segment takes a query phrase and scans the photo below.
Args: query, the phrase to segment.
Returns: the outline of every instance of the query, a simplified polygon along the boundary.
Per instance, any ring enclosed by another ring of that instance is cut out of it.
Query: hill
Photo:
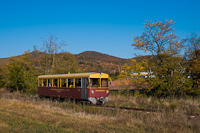
[[[98,71],[110,73],[114,73],[120,69],[124,64],[129,62],[131,60],[129,59],[124,59],[109,55],[93,51],[86,51],[79,54],[75,55],[78,61],[80,69],[84,72],[93,71]]]
[[[0,58],[0,66],[4,66],[9,60],[9,58]]]
[[[111,74],[115,74],[119,72],[122,66],[126,63],[130,62],[130,59],[125,59],[113,56],[107,54],[99,53],[101,52],[90,51],[87,51],[77,54],[74,55],[76,58],[79,65],[79,72],[89,72],[93,71],[100,72],[105,72]],[[40,58],[41,56],[45,54],[45,53],[38,51],[33,51],[33,52],[26,54],[28,55],[32,54],[35,60],[41,59]],[[0,66],[4,66],[9,60],[9,58],[0,58]],[[136,57],[137,60],[141,58],[142,57]]]
[[[88,58],[93,58],[102,60],[117,61],[122,61],[123,62],[127,60],[128,59],[124,59],[117,57],[106,54],[100,53],[101,52],[89,51],[85,51],[81,53],[76,55],[78,57],[82,57],[80,56]]]
[[[106,54],[100,53],[101,52],[90,51],[86,51],[79,54],[77,54],[73,55],[77,58],[77,61],[79,65],[79,71],[84,72],[94,71],[98,71],[110,73],[114,73],[120,69],[124,64],[129,62],[131,60],[129,59],[124,59],[117,57]],[[38,51],[34,51],[30,53],[27,54],[32,54],[34,58],[35,57],[40,58],[41,55],[45,54],[45,53]],[[0,58],[0,66],[2,66],[6,64],[9,60],[9,58]]]

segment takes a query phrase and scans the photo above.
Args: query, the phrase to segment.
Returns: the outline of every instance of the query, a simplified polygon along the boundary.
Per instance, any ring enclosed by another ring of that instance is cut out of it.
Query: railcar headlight
[[[92,89],[91,93],[94,94],[94,91]]]
[[[109,93],[109,90],[107,90],[106,93]]]

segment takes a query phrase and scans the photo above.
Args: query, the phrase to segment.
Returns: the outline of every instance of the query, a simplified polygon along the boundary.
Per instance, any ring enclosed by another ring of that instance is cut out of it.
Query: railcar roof
[[[105,73],[90,72],[88,73],[80,73],[66,74],[62,74],[48,75],[42,75],[38,76],[38,79],[48,79],[55,78],[53,79],[60,78],[80,78],[84,77],[91,78],[109,78],[109,75]]]

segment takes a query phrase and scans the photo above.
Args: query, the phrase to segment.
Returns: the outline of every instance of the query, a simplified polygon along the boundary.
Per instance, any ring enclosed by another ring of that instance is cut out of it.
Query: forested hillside
[[[73,55],[77,58],[73,58],[76,59],[79,65],[79,72],[83,72],[98,71],[110,73],[114,73],[120,69],[124,64],[130,62],[130,59],[124,59],[109,55],[100,53],[99,52],[91,51],[86,51],[79,54]],[[38,51],[33,51],[35,52],[27,53],[29,55],[31,54],[34,59],[40,61],[43,55],[44,57],[45,53]],[[9,62],[9,58],[0,58],[0,66],[4,66],[5,64]],[[59,53],[58,56],[62,54],[63,53]],[[36,63],[35,65],[37,65]]]
[[[0,58],[0,66],[2,66],[6,64],[9,60],[9,58]]]
[[[127,59],[124,59],[101,53],[93,51],[85,51],[85,52],[75,55],[77,58],[79,65],[81,71],[84,72],[94,71],[101,72],[114,73],[120,70],[120,69],[124,64],[129,62],[131,60]]]

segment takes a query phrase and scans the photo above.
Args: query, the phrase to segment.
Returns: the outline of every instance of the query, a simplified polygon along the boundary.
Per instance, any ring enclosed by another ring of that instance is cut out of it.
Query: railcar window
[[[52,87],[52,79],[48,79],[48,87]]]
[[[81,79],[75,79],[75,87],[77,88],[81,88]]]
[[[66,79],[61,79],[61,87],[66,87]]]
[[[53,79],[53,87],[59,87],[59,80],[57,79]]]
[[[43,87],[47,87],[47,79],[43,79]]]
[[[73,88],[73,79],[68,79],[68,87]]]
[[[108,79],[101,79],[101,87],[108,87]]]
[[[38,87],[42,87],[42,79],[39,79],[38,83]]]
[[[89,85],[90,89],[92,87],[100,87],[100,79],[98,78],[91,78],[90,81]]]

